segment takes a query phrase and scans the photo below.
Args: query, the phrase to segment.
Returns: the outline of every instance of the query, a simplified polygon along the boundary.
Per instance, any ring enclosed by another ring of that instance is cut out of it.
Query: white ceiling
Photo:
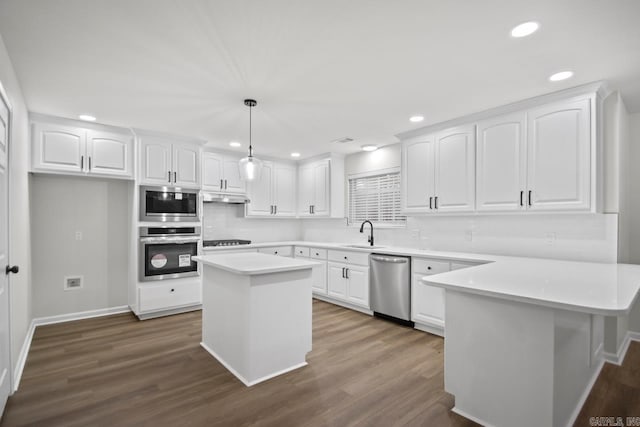
[[[254,141],[257,154],[287,156],[294,150],[306,157],[329,151],[354,152],[365,143],[387,144],[395,142],[394,134],[525,98],[605,78],[621,92],[630,112],[640,112],[640,0],[488,0],[480,1],[448,0],[319,0],[217,0],[0,0],[0,29],[31,111],[74,118],[83,113],[96,114],[99,122],[168,132],[206,139],[213,146],[228,149],[229,140],[245,142],[248,137],[248,108],[241,102],[248,96],[259,100],[254,113]],[[509,31],[516,24],[530,20],[540,21],[540,31],[525,39],[510,38]],[[575,70],[575,78],[553,84],[546,79],[551,73],[565,69]],[[346,136],[356,139],[352,144],[338,145],[329,141]],[[415,113],[426,116],[422,124],[411,124],[407,118]]]

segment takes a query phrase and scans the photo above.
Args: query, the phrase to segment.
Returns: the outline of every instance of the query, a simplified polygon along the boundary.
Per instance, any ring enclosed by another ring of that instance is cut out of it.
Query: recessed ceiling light
[[[86,121],[95,121],[96,119],[96,117],[91,115],[83,114],[78,116],[79,118],[80,119]]]
[[[422,122],[424,119],[424,117],[419,115],[414,115],[416,116],[411,116],[409,120],[411,121],[409,122],[415,122],[413,123]]]
[[[292,152],[291,155],[291,157],[297,158],[300,157],[301,154],[297,152]]]
[[[379,148],[375,145],[369,144],[365,145],[362,145],[361,148],[364,151],[374,151],[378,149]]]
[[[539,23],[531,21],[533,22],[526,22],[518,25],[511,30],[511,36],[514,37],[519,38],[528,36],[532,34],[539,29]]]
[[[240,147],[241,145],[241,143],[234,141],[232,141],[228,144],[232,147]]]
[[[550,76],[549,79],[551,82],[561,81],[572,77],[574,73],[571,71],[561,71]]]

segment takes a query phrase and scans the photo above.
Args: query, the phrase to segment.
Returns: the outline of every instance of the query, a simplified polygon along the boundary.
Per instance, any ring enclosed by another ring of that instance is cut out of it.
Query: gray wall
[[[24,99],[15,73],[3,41],[0,36],[0,83],[4,89],[12,106],[12,110],[9,183],[9,261],[20,266],[20,273],[9,278],[10,282],[11,354],[14,373],[19,354],[24,344],[32,318],[31,299],[30,263],[29,187],[28,183],[29,155],[28,114]]]
[[[127,305],[127,278],[129,258],[128,247],[129,217],[128,186],[134,184],[123,181],[36,174],[31,176],[32,204],[33,314],[35,318]],[[64,276],[84,276],[83,288],[64,291]],[[77,240],[76,232],[82,233],[82,240]]]

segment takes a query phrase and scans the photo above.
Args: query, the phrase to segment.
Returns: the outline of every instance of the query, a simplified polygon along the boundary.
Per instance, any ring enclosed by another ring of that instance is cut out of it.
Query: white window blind
[[[349,223],[359,223],[365,220],[369,220],[377,224],[392,225],[404,225],[407,217],[401,214],[400,183],[400,172],[393,172],[363,177],[349,178]]]

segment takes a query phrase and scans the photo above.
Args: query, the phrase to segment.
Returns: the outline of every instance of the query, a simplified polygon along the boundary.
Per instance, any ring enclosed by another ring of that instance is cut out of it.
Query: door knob
[[[16,274],[19,272],[19,268],[17,265],[11,266],[11,267],[7,265],[5,269],[5,273],[8,275],[10,273]]]

